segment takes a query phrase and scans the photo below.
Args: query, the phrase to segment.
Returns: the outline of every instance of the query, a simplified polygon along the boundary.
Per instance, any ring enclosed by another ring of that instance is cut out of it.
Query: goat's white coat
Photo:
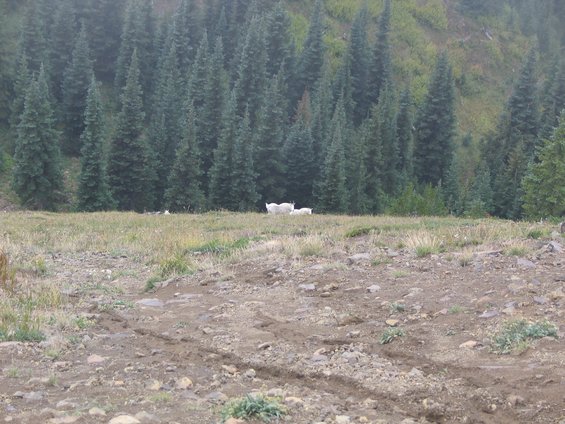
[[[299,209],[295,209],[289,213],[292,215],[303,215],[312,214],[312,208],[303,208]]]
[[[268,213],[271,214],[291,214],[294,209],[294,203],[283,203],[279,204],[273,203],[266,203],[266,208]]]

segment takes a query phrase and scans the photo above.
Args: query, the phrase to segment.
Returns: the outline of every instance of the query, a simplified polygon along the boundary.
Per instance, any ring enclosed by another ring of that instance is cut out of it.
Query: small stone
[[[493,414],[495,413],[497,409],[497,405],[495,404],[490,404],[486,406],[482,409],[484,413]]]
[[[300,398],[291,396],[285,398],[284,401],[285,404],[292,407],[300,407],[304,406],[304,401]]]
[[[71,424],[76,422],[82,417],[78,416],[61,416],[63,417],[53,418],[48,421],[48,424]]]
[[[536,304],[543,305],[547,304],[548,300],[546,297],[540,296],[534,296],[534,298],[533,299]]]
[[[111,419],[108,423],[109,424],[141,424],[141,422],[136,418],[130,415],[120,415]]]
[[[300,284],[299,287],[300,288],[305,291],[315,291],[316,289],[316,288],[315,284],[309,283],[311,284]]]
[[[106,415],[106,411],[98,407],[93,407],[89,409],[88,414],[92,416],[104,416]]]
[[[359,417],[358,418],[358,422],[361,423],[369,423],[369,419],[365,416],[361,416]]]
[[[399,323],[400,321],[396,319],[388,319],[384,322],[389,326],[392,327],[396,327]]]
[[[230,418],[223,423],[225,424],[245,424],[245,421],[243,420],[231,417],[232,418]]]
[[[459,348],[463,348],[472,349],[476,347],[479,343],[478,341],[473,340],[469,340],[459,345]]]
[[[142,299],[138,301],[137,300],[136,304],[143,306],[160,308],[164,307],[164,303],[158,299]]]
[[[182,378],[176,382],[175,387],[178,390],[185,390],[192,387],[193,385],[193,383],[191,379],[187,377],[184,377]]]
[[[31,391],[33,392],[24,393],[22,397],[26,400],[29,401],[38,401],[43,399],[43,392],[35,392]]]
[[[407,375],[413,378],[420,378],[424,376],[424,373],[420,370],[414,367],[413,367],[409,373]]]
[[[536,267],[535,263],[527,259],[522,258],[518,258],[517,261],[517,266],[523,268],[528,269],[532,269]]]
[[[494,304],[493,300],[491,297],[487,296],[484,296],[480,298],[475,302],[476,309],[482,310],[489,306]]]
[[[149,380],[146,384],[146,388],[149,390],[153,391],[157,391],[161,389],[162,385],[162,383],[157,380]]]
[[[150,423],[161,423],[160,419],[156,416],[152,414],[150,414],[145,411],[141,411],[135,414],[135,418],[142,422],[143,424]]]
[[[337,317],[337,321],[339,326],[354,325],[359,324],[363,322],[363,319],[356,315],[352,313],[342,313],[344,314],[339,314]]]
[[[356,338],[360,336],[361,332],[362,331],[357,330],[353,330],[355,331],[349,331],[346,335],[347,337],[352,338]]]
[[[489,311],[485,311],[483,314],[479,315],[479,318],[484,318],[486,319],[495,317],[499,315],[499,312],[495,310],[491,310]]]
[[[320,297],[324,298],[328,298],[331,297],[331,293],[329,292],[324,292],[320,294]]]
[[[258,350],[262,350],[270,348],[272,344],[271,342],[266,342],[259,344],[257,347]]]
[[[256,371],[254,369],[250,368],[245,371],[244,376],[250,379],[252,379],[256,377]]]
[[[215,402],[219,402],[221,403],[226,401],[229,399],[228,396],[221,392],[217,391],[208,394],[206,397],[209,401]]]
[[[381,288],[379,285],[375,284],[371,285],[372,286],[367,287],[367,291],[370,293],[374,293],[382,289]]]
[[[74,401],[67,399],[65,399],[58,402],[57,401],[56,407],[57,409],[62,410],[68,410],[77,408],[77,403],[73,402]]]
[[[228,373],[233,375],[237,373],[238,371],[237,367],[236,367],[232,365],[222,365],[222,369],[226,371]]]
[[[269,397],[277,397],[282,398],[285,396],[285,392],[283,389],[279,388],[271,388],[273,389],[269,389],[266,394]]]
[[[347,263],[350,265],[357,264],[362,262],[366,262],[370,261],[371,257],[370,254],[366,253],[360,253],[351,256],[347,258]]]
[[[107,359],[97,354],[91,354],[87,359],[87,363],[90,364],[97,364],[105,361]]]
[[[351,423],[351,418],[350,416],[342,415],[336,415],[335,420],[336,424],[344,424]]]
[[[518,395],[512,394],[508,396],[507,401],[509,405],[514,407],[517,406],[523,405],[526,403],[525,402],[524,398]]]

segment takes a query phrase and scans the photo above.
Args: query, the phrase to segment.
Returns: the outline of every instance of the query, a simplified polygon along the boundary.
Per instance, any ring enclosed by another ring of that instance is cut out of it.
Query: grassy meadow
[[[552,230],[551,224],[503,221],[491,219],[469,220],[454,218],[416,217],[308,215],[302,216],[275,216],[266,214],[214,212],[203,214],[144,215],[131,213],[60,214],[40,212],[16,212],[0,214],[0,340],[43,340],[45,328],[51,326],[78,328],[88,324],[83,317],[65,313],[70,303],[54,277],[64,271],[65,257],[102,253],[111,256],[127,258],[133,269],[138,264],[151,268],[152,277],[140,283],[139,293],[154,289],[159,282],[177,275],[184,275],[244,260],[251,257],[273,256],[299,264],[304,258],[330,258],[337,253],[355,254],[352,239],[363,237],[363,244],[369,252],[383,249],[402,250],[420,259],[432,254],[456,254],[462,267],[467,265],[475,252],[496,248],[507,255],[524,256],[528,254],[527,239],[548,237]],[[373,266],[387,262],[386,256],[382,254],[382,261],[374,259]],[[63,259],[55,264],[50,260],[55,257]]]

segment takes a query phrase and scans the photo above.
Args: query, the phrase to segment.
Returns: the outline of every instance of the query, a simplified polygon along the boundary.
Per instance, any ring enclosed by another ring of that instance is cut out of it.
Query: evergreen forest
[[[201,212],[209,210],[260,211],[270,202],[295,202],[298,207],[312,207],[315,213],[486,216],[510,219],[536,219],[565,216],[565,1],[559,0],[0,0],[0,196],[27,209],[61,211],[142,211]]]

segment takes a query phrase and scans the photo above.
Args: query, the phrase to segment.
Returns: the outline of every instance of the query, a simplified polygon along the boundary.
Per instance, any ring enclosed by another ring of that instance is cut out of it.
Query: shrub
[[[505,323],[499,332],[494,335],[492,339],[492,348],[493,352],[501,354],[507,354],[518,348],[524,349],[528,347],[529,341],[547,336],[557,338],[557,329],[555,325],[547,321],[532,323],[522,319],[520,320],[510,321]]]
[[[392,342],[396,338],[404,336],[405,334],[403,330],[399,328],[389,328],[384,331],[384,332],[380,340],[380,344],[387,344]]]
[[[15,290],[16,286],[16,272],[14,268],[10,264],[8,256],[4,251],[0,249],[0,289],[8,293],[13,294]]]
[[[279,402],[276,398],[271,398],[260,395],[251,395],[249,394],[244,397],[232,400],[225,405],[221,412],[223,422],[232,417],[246,420],[251,419],[259,419],[265,422],[269,422],[274,418],[278,419],[286,414],[286,409]]]

